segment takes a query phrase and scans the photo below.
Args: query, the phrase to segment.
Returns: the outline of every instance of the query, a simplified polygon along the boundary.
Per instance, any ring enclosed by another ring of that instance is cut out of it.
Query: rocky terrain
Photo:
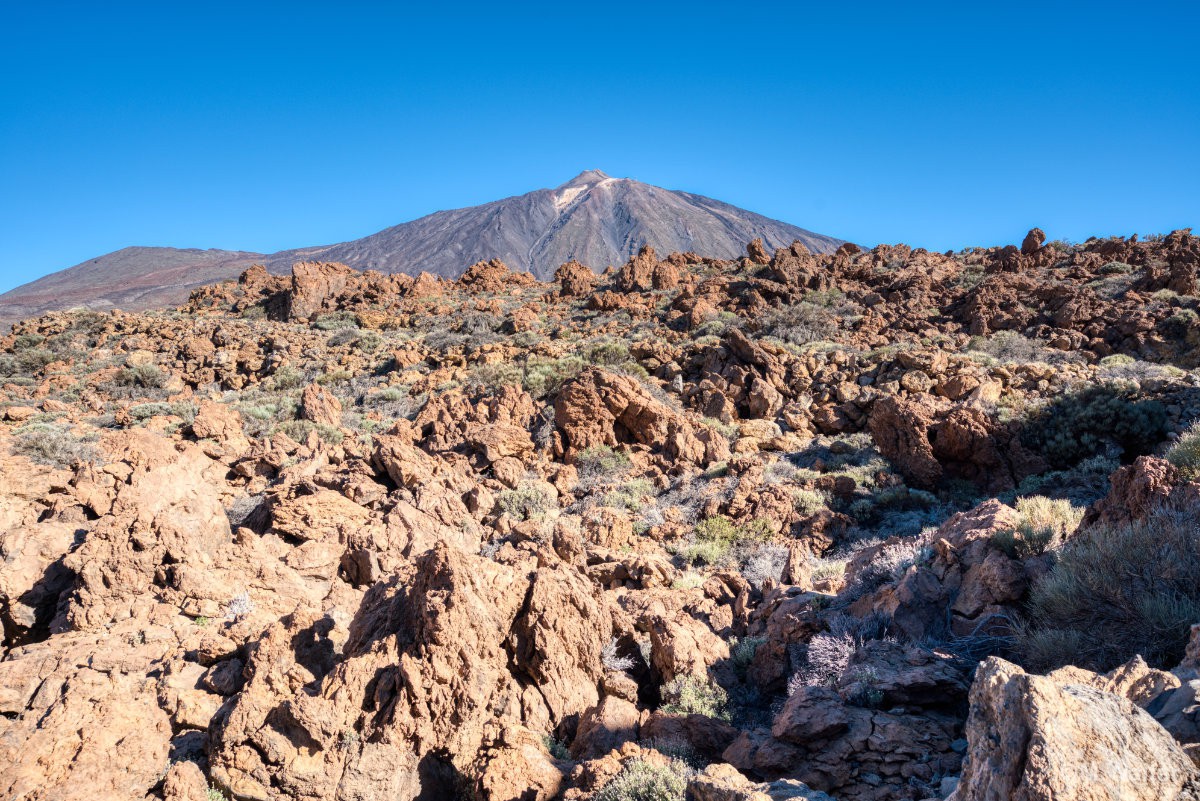
[[[772,249],[799,241],[815,253],[832,253],[842,242],[699,195],[656,187],[627,178],[613,178],[598,170],[588,170],[555,189],[542,189],[474,207],[442,211],[349,242],[287,250],[269,255],[236,251],[131,247],[76,265],[0,295],[0,323],[4,328],[21,319],[70,308],[142,310],[174,306],[184,302],[195,287],[234,278],[254,263],[264,263],[271,272],[287,275],[296,261],[337,261],[359,269],[415,275],[423,272],[456,279],[466,267],[480,260],[501,259],[512,268],[549,280],[559,265],[574,258],[598,269],[621,264],[647,244],[664,251],[696,251],[723,259],[741,255],[746,242],[759,237]]]
[[[299,262],[283,277],[256,265],[235,281],[198,289],[177,311],[59,312],[19,323],[0,343],[0,797],[19,799],[409,799],[620,801],[1200,799],[1200,633],[1200,317],[1200,240],[1188,232],[1051,244],[1035,229],[1021,245],[941,254],[900,245],[814,254],[801,242],[773,248],[756,239],[736,259],[643,250],[602,274],[568,260],[545,282],[496,260],[476,262],[459,279],[359,271],[331,262]]]

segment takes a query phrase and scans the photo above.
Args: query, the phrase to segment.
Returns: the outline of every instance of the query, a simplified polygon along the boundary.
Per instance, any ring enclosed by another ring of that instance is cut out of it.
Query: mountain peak
[[[585,170],[569,181],[561,185],[558,189],[563,189],[589,185],[611,178],[601,170],[591,169],[593,170]]]

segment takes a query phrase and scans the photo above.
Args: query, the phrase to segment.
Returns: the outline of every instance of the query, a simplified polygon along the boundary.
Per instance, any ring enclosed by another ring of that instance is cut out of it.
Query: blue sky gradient
[[[1053,238],[1156,232],[1200,223],[1200,64],[1194,52],[1200,4],[620,3],[443,4],[419,12],[390,3],[311,3],[3,3],[0,18],[0,291],[129,244],[271,250],[349,240],[437,210],[471,205],[563,182],[587,168],[714,197],[806,228],[868,244],[900,241],[936,249],[1019,242],[1026,229],[1039,224]]]

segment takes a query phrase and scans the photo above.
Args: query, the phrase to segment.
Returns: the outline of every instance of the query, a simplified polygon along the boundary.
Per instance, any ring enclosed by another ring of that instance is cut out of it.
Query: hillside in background
[[[474,207],[438,212],[353,241],[281,251],[274,254],[154,247],[129,247],[52,274],[0,295],[0,324],[5,325],[53,310],[72,308],[141,310],[181,304],[195,287],[233,278],[253,263],[264,263],[272,273],[287,273],[296,261],[335,261],[358,269],[415,275],[423,271],[454,279],[474,262],[499,258],[512,268],[546,280],[561,263],[574,259],[599,270],[622,263],[646,244],[663,253],[692,251],[719,258],[732,258],[742,253],[745,243],[758,238],[771,250],[799,241],[815,253],[832,253],[843,241],[771,219],[704,196],[664,189],[591,169],[555,189],[543,189]]]

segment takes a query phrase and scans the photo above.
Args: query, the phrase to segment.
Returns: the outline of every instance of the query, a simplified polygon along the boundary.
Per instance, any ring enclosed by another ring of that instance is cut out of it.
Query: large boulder
[[[559,282],[561,295],[565,297],[579,297],[589,294],[593,289],[597,280],[595,273],[589,268],[574,259],[561,265],[554,274],[555,281]]]
[[[77,575],[75,592],[66,611],[66,620],[72,628],[99,628],[123,618],[136,616],[136,609],[155,600],[174,604],[191,613],[205,612],[200,605],[207,604],[215,611],[226,599],[216,599],[225,589],[213,585],[210,570],[218,560],[218,553],[232,541],[227,514],[209,478],[215,463],[194,444],[180,444],[177,451],[169,442],[140,429],[123,432],[109,447],[123,455],[123,459],[104,468],[90,483],[89,491],[103,498],[108,508],[81,545],[65,557],[62,564]],[[96,486],[97,478],[109,479],[111,489],[102,495]]]
[[[301,262],[293,265],[291,285],[286,295],[285,313],[288,320],[305,322],[332,308],[332,302],[344,290],[351,279],[360,273],[341,263]]]
[[[979,667],[970,695],[971,709],[966,729],[968,756],[953,801],[992,801],[996,799],[1099,801],[1193,801],[1200,792],[1200,774],[1184,751],[1152,717],[1128,699],[1086,685],[1059,683],[1052,677],[1030,675],[999,658],[991,657]]]
[[[690,423],[684,416],[656,398],[633,377],[610,372],[597,368],[588,368],[563,386],[554,405],[555,422],[562,437],[565,456],[570,461],[583,451],[598,447],[612,447],[629,443],[638,443],[663,452],[669,458],[697,464],[703,464],[728,458],[728,441],[711,429]]]
[[[868,419],[868,425],[879,449],[916,486],[931,489],[947,478],[969,481],[988,491],[997,492],[1012,489],[1022,478],[1044,471],[1046,466],[1040,457],[1028,450],[1013,430],[997,424],[979,408],[967,405],[954,406],[928,395],[919,395],[914,398],[887,396],[875,403]]]

